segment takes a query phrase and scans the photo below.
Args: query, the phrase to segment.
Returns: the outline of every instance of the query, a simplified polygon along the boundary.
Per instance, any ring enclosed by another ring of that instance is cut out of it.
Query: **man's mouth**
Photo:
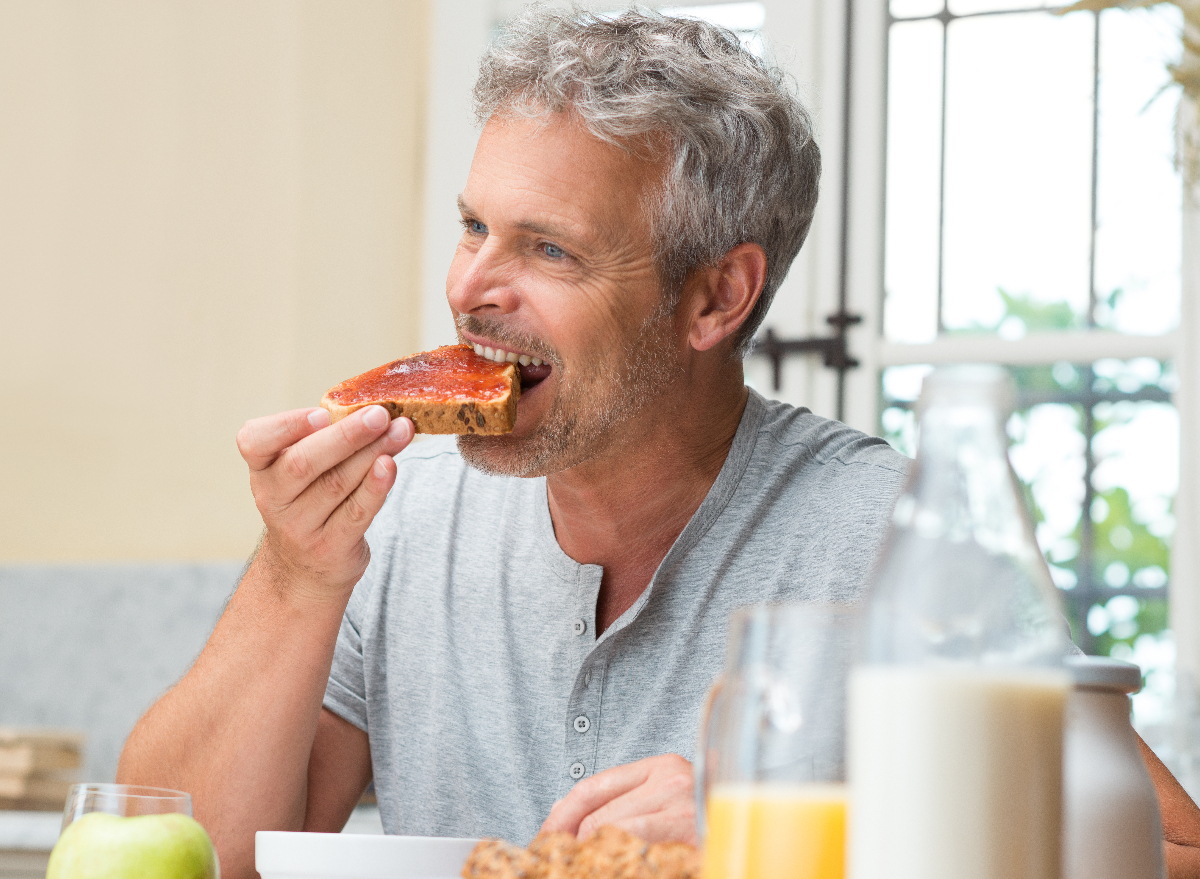
[[[506,362],[517,364],[520,371],[522,391],[527,390],[548,377],[552,370],[551,366],[539,358],[528,355],[474,343],[473,347],[476,354],[492,361],[501,363]]]

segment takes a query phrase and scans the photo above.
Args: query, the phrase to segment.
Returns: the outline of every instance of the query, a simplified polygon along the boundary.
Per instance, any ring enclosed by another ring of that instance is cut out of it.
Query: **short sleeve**
[[[359,612],[363,583],[359,583],[342,619],[335,647],[332,664],[323,702],[324,707],[361,730],[367,731],[368,727],[364,663]]]

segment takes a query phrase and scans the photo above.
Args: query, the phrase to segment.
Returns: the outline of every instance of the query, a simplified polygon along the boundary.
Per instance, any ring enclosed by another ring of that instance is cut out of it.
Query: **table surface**
[[[44,879],[48,866],[49,852],[18,850],[10,850],[0,849],[0,879]]]
[[[0,851],[11,852],[49,852],[53,847],[60,833],[62,812],[0,811]],[[373,805],[362,805],[355,808],[343,832],[363,834],[383,834],[378,807]]]
[[[40,852],[48,852],[53,846],[59,835],[62,821],[62,812],[0,811],[0,850]]]

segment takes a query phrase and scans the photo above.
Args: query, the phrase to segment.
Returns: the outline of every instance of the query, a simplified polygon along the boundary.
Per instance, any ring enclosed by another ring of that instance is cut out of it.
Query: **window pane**
[[[1174,89],[1158,94],[1167,79],[1165,62],[1178,53],[1179,9],[1162,10],[1108,11],[1101,16],[1098,220],[1096,266],[1098,324],[1125,332],[1154,334],[1167,331],[1179,324],[1181,189],[1173,164],[1174,137],[1173,125],[1178,96]]]
[[[891,0],[889,7],[890,14],[897,18],[904,18],[935,15],[941,12],[945,6],[942,0]]]
[[[943,26],[938,20],[894,24],[890,29],[886,215],[886,236],[884,322],[884,335],[893,341],[916,342],[931,341],[937,334],[938,239],[941,135],[941,94]]]
[[[1035,13],[984,17],[951,22],[948,33],[944,288],[943,324],[949,329],[972,329],[995,323],[1004,306],[998,291],[1030,295],[1038,301],[1067,303],[1077,325],[1085,323],[1088,301],[1090,240],[1093,16],[1085,13],[1059,17]]]
[[[743,48],[760,57],[764,54],[765,46],[760,32],[765,24],[766,10],[764,4],[755,0],[747,0],[747,2],[720,3],[703,5],[662,7],[659,11],[664,15],[702,20],[731,30],[738,35]],[[621,13],[619,11],[611,13],[614,18]]]
[[[967,15],[993,11],[1047,8],[1066,4],[1059,2],[1046,2],[1046,0],[950,0],[949,11],[955,15]]]
[[[765,6],[757,0],[748,0],[748,2],[737,2],[700,5],[686,5],[662,7],[659,11],[664,15],[700,19],[734,31],[757,31],[762,29],[765,23]]]

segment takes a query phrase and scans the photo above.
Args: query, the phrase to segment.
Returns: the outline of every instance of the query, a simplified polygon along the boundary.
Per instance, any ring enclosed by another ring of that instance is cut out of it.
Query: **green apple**
[[[220,879],[215,849],[203,827],[191,817],[180,814],[163,814],[129,817],[122,817],[104,813],[89,813],[74,821],[63,831],[50,856],[46,879],[124,879],[129,876],[144,879]]]

